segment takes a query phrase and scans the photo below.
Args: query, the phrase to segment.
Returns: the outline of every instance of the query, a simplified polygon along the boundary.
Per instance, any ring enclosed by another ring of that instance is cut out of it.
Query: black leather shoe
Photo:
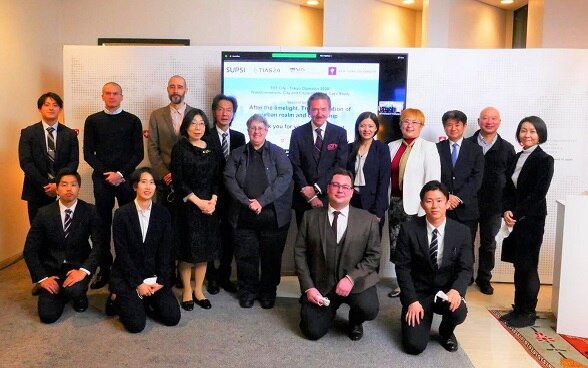
[[[209,280],[207,284],[207,291],[212,295],[218,294],[220,290],[220,288],[218,282],[215,280]]]
[[[238,290],[237,285],[232,282],[229,280],[225,280],[227,281],[223,281],[219,282],[219,286],[229,293],[236,293]]]
[[[537,317],[535,313],[531,312],[522,312],[518,313],[515,313],[512,318],[505,322],[510,327],[521,328],[533,326]]]
[[[84,296],[84,297],[80,299],[73,302],[73,309],[77,312],[83,312],[87,310],[88,306],[88,300],[87,296]]]
[[[181,308],[187,311],[192,311],[194,308],[194,300],[190,300],[186,301],[182,301],[181,304]]]
[[[499,319],[504,322],[508,322],[509,321],[515,316],[517,312],[515,312],[514,310],[506,314],[501,316]]]
[[[99,272],[96,278],[92,284],[90,286],[91,289],[98,289],[102,288],[108,284],[110,279],[110,273],[104,272]]]
[[[478,286],[480,290],[480,292],[486,295],[493,295],[494,291],[494,288],[489,283],[487,284],[478,284]]]
[[[452,334],[448,339],[441,338],[441,344],[445,350],[449,351],[450,352],[454,352],[458,350],[458,343],[456,338],[454,334]]]
[[[271,309],[274,307],[275,303],[275,298],[260,298],[259,300],[260,304],[263,309]]]
[[[363,336],[363,328],[362,324],[357,324],[359,325],[353,325],[349,327],[349,331],[348,335],[351,340],[355,341],[359,341]]]
[[[116,315],[115,300],[112,299],[112,292],[108,297],[106,301],[105,308],[105,314],[108,316],[112,316]]]
[[[199,306],[203,309],[211,309],[212,306],[209,300],[205,298],[200,300],[196,298],[195,294],[194,293],[192,294],[193,298],[193,302]]]
[[[239,296],[239,303],[242,308],[250,308],[252,307],[254,303],[254,299],[251,295],[247,294],[246,294]]]

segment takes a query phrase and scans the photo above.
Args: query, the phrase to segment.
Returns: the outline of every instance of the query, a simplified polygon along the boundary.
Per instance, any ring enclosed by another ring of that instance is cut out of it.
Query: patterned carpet
[[[574,346],[582,346],[579,341],[572,345],[563,337],[555,332],[555,326],[556,322],[552,313],[537,313],[538,317],[534,325],[530,327],[522,328],[511,328],[498,319],[509,311],[500,310],[488,310],[501,324],[542,367],[554,368],[559,367],[588,367],[588,359],[582,350],[577,350]]]

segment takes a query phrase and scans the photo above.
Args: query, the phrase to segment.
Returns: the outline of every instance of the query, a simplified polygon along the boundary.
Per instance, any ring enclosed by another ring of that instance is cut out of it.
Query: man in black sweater
[[[94,187],[95,204],[104,229],[102,233],[102,244],[100,271],[91,288],[98,289],[108,284],[110,277],[110,268],[113,260],[110,248],[112,214],[115,198],[118,202],[119,207],[134,200],[134,192],[128,181],[129,176],[143,159],[144,153],[141,121],[137,116],[122,110],[121,103],[123,99],[122,89],[120,85],[114,82],[107,82],[102,89],[102,99],[105,104],[104,110],[91,115],[85,120],[84,135],[84,159],[94,170],[92,176]]]

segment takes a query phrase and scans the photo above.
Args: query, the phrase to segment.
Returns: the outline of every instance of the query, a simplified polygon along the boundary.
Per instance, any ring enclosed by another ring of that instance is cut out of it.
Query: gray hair
[[[259,122],[263,123],[267,130],[269,128],[269,124],[266,118],[260,114],[257,114],[257,113],[253,115],[247,120],[246,125],[249,130],[251,123],[255,122]]]

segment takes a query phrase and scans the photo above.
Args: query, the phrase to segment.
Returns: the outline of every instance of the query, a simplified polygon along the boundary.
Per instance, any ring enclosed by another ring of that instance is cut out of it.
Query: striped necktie
[[[56,148],[55,145],[55,140],[53,134],[56,128],[50,127],[46,129],[48,133],[47,136],[47,155],[48,171],[48,175],[49,179],[54,179],[55,173],[54,165]]]
[[[322,149],[323,141],[320,128],[317,128],[315,131],[317,134],[314,146],[313,155],[316,161],[318,162],[320,158]]]
[[[224,132],[226,133],[222,133],[222,143],[221,143],[223,154],[225,158],[228,157],[229,153],[229,147],[227,137],[228,133]]]
[[[430,259],[434,269],[438,269],[437,255],[438,253],[438,231],[439,230],[435,229],[432,232],[432,237],[429,252]]]
[[[72,211],[71,209],[67,209],[65,210],[64,227],[64,237],[67,238],[69,234],[71,224],[72,220],[71,213],[72,215]]]

